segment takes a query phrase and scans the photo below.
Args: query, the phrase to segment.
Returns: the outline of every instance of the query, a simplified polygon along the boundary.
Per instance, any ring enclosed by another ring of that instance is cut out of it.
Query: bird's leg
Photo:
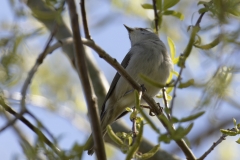
[[[132,146],[134,144],[136,136],[137,136],[136,122],[136,116],[134,113],[133,116],[130,117],[130,119],[132,122],[132,136],[133,140],[131,144]],[[137,112],[135,106],[131,109],[133,109],[133,112],[131,113]]]
[[[155,116],[155,114],[153,110],[150,106],[147,106],[141,105],[142,109],[143,108],[149,109],[149,115],[151,116]],[[160,105],[160,103],[157,103],[158,107],[159,105],[159,110],[162,111],[163,109]]]
[[[141,89],[142,93],[146,92],[147,90],[144,85],[143,83],[141,86]]]

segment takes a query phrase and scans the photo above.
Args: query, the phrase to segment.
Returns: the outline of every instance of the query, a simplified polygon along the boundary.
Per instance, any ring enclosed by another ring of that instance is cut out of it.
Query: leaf
[[[172,10],[167,10],[163,12],[163,15],[171,15],[178,18],[178,19],[183,20],[184,19],[184,15],[182,13]]]
[[[164,0],[163,6],[163,10],[167,10],[167,9],[172,7],[177,4],[180,0]]]
[[[129,112],[133,112],[134,111],[130,108],[128,106],[125,110]]]
[[[191,130],[193,126],[193,123],[192,123],[185,129],[182,127],[177,128],[177,129],[174,133],[173,135],[170,136],[175,140],[178,140],[182,138],[188,134]]]
[[[142,4],[141,6],[145,9],[153,9],[153,8],[152,4]]]
[[[194,120],[198,118],[204,114],[206,112],[203,111],[198,113],[197,113],[193,115],[191,115],[187,117],[181,119],[177,122],[186,122]]]
[[[201,4],[205,5],[209,3],[210,2],[203,1],[199,1],[197,5],[201,5]]]
[[[233,120],[234,126],[237,126],[236,119],[234,117]]]
[[[177,64],[179,60],[179,57],[175,58],[171,61],[173,61],[173,64]]]
[[[240,144],[240,137],[236,142],[236,143]]]
[[[119,145],[123,145],[124,144],[122,140],[115,134],[110,125],[108,125],[107,128],[107,132],[109,136],[113,141]]]
[[[234,131],[233,131],[222,129],[219,130],[224,134],[228,136],[236,136],[238,133]]]
[[[157,82],[153,80],[142,74],[139,75],[141,79],[142,79],[146,82],[152,85],[153,86],[160,88],[161,88],[165,87],[165,83],[164,85]]]
[[[167,100],[168,101],[172,100],[172,96],[168,94],[166,98]]]
[[[201,14],[209,11],[209,9],[207,8],[202,8],[198,10],[198,13]]]
[[[158,133],[160,133],[159,129],[158,129],[152,121],[145,113],[145,111],[144,113],[141,107],[140,109],[140,107],[137,103],[136,107],[137,109],[140,113],[144,119],[150,126],[152,129]],[[135,92],[135,100],[136,100],[139,99],[139,95],[137,91],[135,90],[134,94]],[[137,119],[139,122],[140,120],[143,121],[141,119]],[[139,102],[140,104],[140,101],[138,100]]]
[[[171,120],[172,123],[176,123],[179,122],[179,119],[175,117],[172,117]]]
[[[192,79],[188,80],[188,81],[184,83],[180,83],[178,86],[178,88],[183,89],[181,88],[186,88],[194,84],[194,79]]]
[[[131,146],[127,154],[126,160],[131,160],[132,158],[136,153],[140,145],[141,139],[142,141],[143,129],[143,122],[141,122],[138,134],[133,145]]]
[[[160,137],[158,139],[159,142],[163,142],[167,144],[169,144],[171,140],[171,139],[168,134],[164,134],[160,135]]]
[[[158,150],[159,150],[160,146],[161,145],[157,145],[153,147],[149,152],[142,154],[139,158],[139,160],[146,160],[150,158],[155,155]]]
[[[216,46],[220,43],[220,38],[218,37],[215,39],[210,43],[205,45],[200,45],[202,46],[194,44],[195,47],[198,48],[205,50],[208,50]]]
[[[168,44],[170,49],[170,52],[172,60],[175,58],[176,50],[175,49],[175,45],[173,41],[170,37],[167,37]]]

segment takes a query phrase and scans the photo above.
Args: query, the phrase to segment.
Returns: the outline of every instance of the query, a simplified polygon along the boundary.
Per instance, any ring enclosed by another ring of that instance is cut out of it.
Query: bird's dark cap
[[[129,33],[133,31],[134,29],[129,27],[124,24],[125,28],[127,29]]]

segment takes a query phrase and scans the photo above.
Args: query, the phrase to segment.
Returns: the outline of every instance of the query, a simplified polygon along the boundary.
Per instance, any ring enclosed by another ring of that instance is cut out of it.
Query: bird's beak
[[[134,29],[129,27],[124,24],[125,28],[127,29],[129,33],[133,31]]]

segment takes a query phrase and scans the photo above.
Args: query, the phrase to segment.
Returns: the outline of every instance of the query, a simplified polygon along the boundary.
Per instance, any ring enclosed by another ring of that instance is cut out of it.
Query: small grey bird
[[[125,25],[124,25],[129,33],[129,37],[131,42],[131,48],[123,60],[121,64],[129,74],[135,81],[141,85],[144,84],[146,91],[149,96],[154,97],[158,93],[160,89],[153,86],[149,84],[144,82],[138,75],[142,74],[155,81],[161,84],[165,84],[173,67],[172,60],[168,54],[165,46],[162,42],[157,35],[143,28],[131,28]],[[104,102],[102,106],[101,116],[101,125],[103,136],[106,134],[106,127],[111,124],[118,119],[126,114],[126,107],[133,107],[135,102],[134,95],[134,90],[132,86],[117,72],[110,86],[110,88],[107,94]],[[94,145],[92,135],[91,135],[85,145],[85,150],[88,150],[88,154],[94,154]],[[146,104],[142,99],[141,104]]]

